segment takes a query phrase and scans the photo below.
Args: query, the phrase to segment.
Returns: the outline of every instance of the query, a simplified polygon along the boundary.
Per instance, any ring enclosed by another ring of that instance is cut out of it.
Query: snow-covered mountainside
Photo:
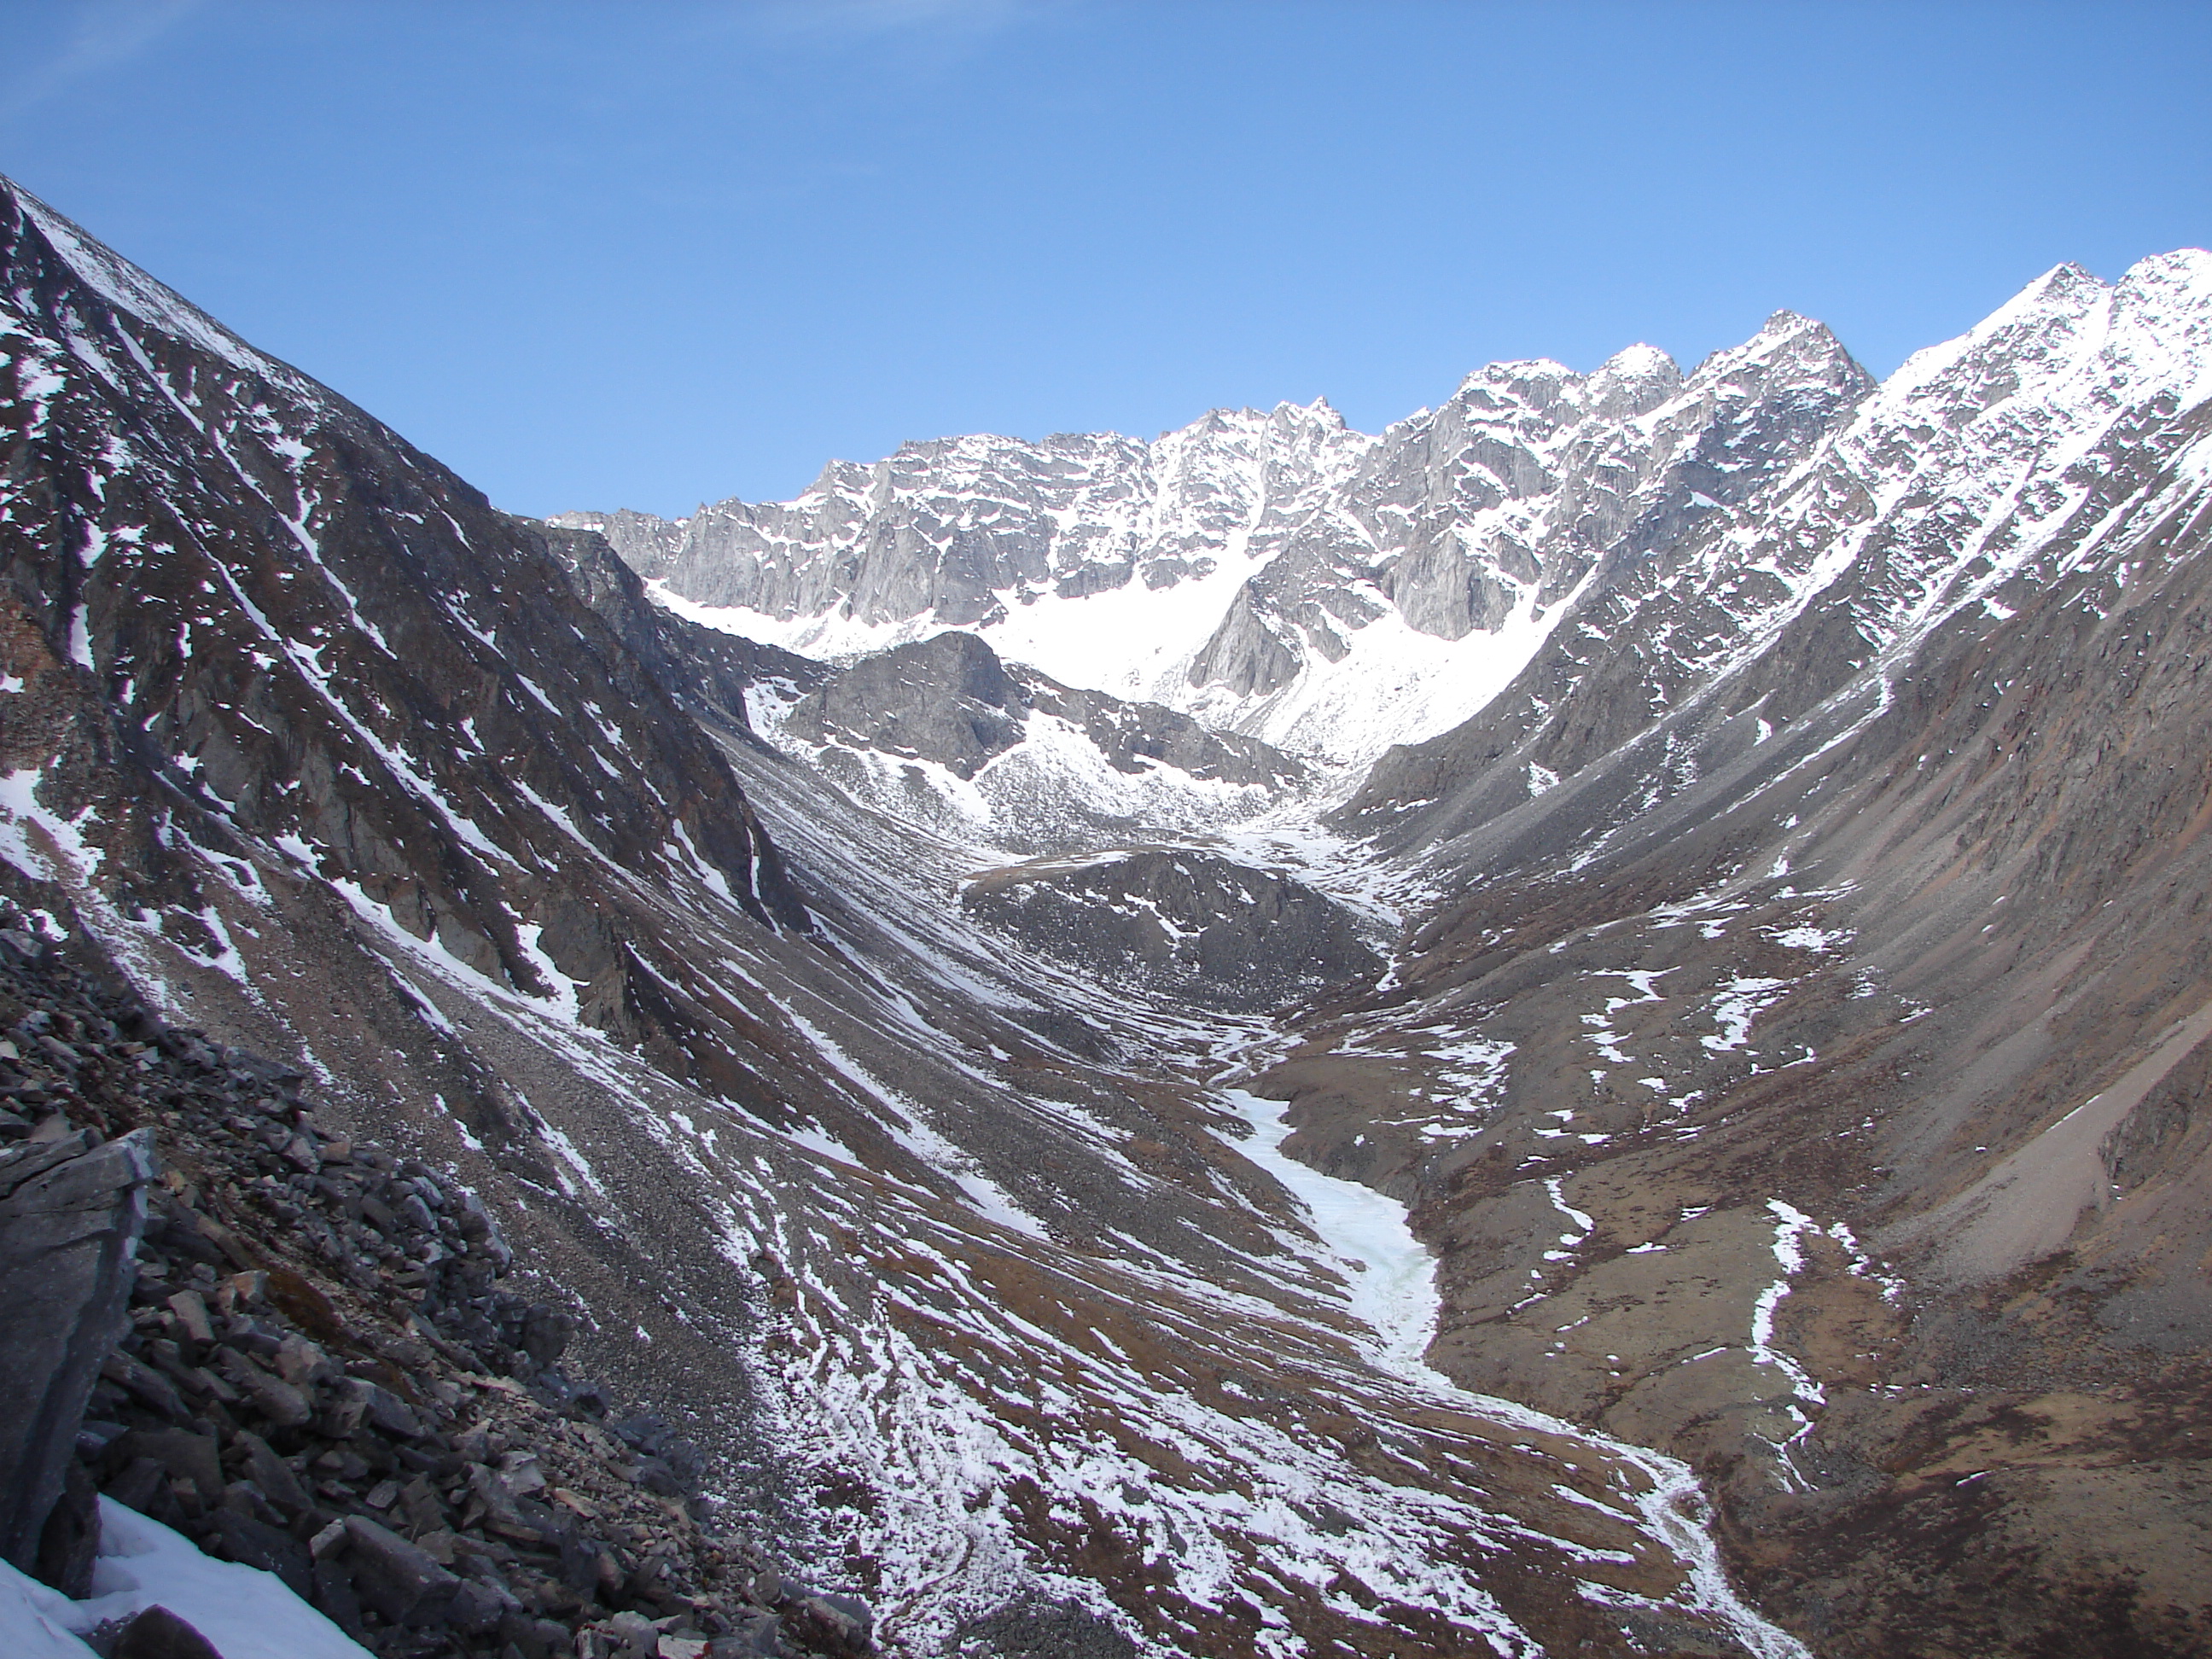
[[[881,1652],[964,1659],[1749,1653],[2146,1655],[2212,1651],[2212,255],[2139,264],[2116,285],[2066,268],[1877,389],[1816,324],[1782,317],[1686,376],[1637,349],[1585,378],[1549,364],[1501,365],[1380,438],[1347,432],[1324,407],[1212,416],[1154,445],[1112,437],[915,445],[798,502],[544,524],[496,514],[474,490],[330,392],[256,353],[41,205],[0,185],[0,895],[173,1019],[296,1066],[316,1080],[319,1133],[374,1139],[483,1197],[514,1248],[517,1291],[572,1313],[592,1371],[678,1422],[711,1455],[704,1524],[775,1547],[874,1608]],[[341,1204],[274,1151],[194,1200],[266,1234],[312,1205]],[[652,1646],[696,1609],[590,1564],[518,1555],[504,1583],[592,1572]],[[393,1299],[453,1278],[351,1251],[334,1231],[326,1267]],[[383,1655],[501,1652],[493,1633],[373,1624]],[[15,1059],[66,1105],[65,1045],[21,1027]]]
[[[1393,834],[1432,836],[1520,802],[1694,699],[1711,719],[1741,716],[1770,732],[1823,702],[1877,660],[1963,615],[2001,621],[2078,560],[2189,436],[2181,416],[2212,394],[2212,256],[2191,250],[2145,260],[2112,286],[2073,266],[2052,270],[1966,336],[1917,354],[1801,463],[1765,491],[1630,564],[1590,594],[1516,683],[1462,732],[1392,756],[1369,777],[1351,808],[1364,828],[1400,822]],[[1791,632],[1817,648],[1775,650]],[[1678,770],[1696,771],[1677,736]]]
[[[962,628],[1066,684],[1166,705],[1298,754],[1349,763],[1449,727],[1478,710],[1517,672],[1594,572],[1674,541],[1786,470],[1869,390],[1867,377],[1820,325],[1779,313],[1752,342],[1711,357],[1686,378],[1663,352],[1632,346],[1586,377],[1547,362],[1496,364],[1469,376],[1450,399],[1372,436],[1351,431],[1328,404],[1216,412],[1149,444],[1110,434],[1056,435],[1037,443],[983,436],[910,444],[872,467],[836,463],[797,501],[763,506],[726,501],[675,523],[631,512],[562,514],[554,523],[599,530],[672,605],[703,622],[817,655],[845,655]]]
[[[819,1564],[875,1608],[875,1644],[908,1655],[1636,1652],[1654,1641],[1784,1656],[1801,1650],[1732,1593],[1685,1464],[1410,1369],[1427,1258],[1355,1258],[1255,1153],[1255,1108],[1224,1086],[1267,1049],[1264,1021],[1201,1014],[997,932],[961,902],[973,850],[884,812],[751,728],[761,698],[833,744],[916,749],[957,731],[863,706],[867,686],[667,616],[597,537],[514,520],[341,398],[256,353],[13,186],[0,185],[0,893],[159,1012],[313,1077],[327,1132],[380,1141],[483,1196],[511,1241],[522,1291],[573,1315],[580,1364],[678,1423],[709,1453],[708,1523]],[[1030,678],[989,707],[1081,731],[1090,752],[1277,776],[1279,758]],[[501,1651],[495,1629],[376,1622],[338,1574],[310,1587],[383,1654]],[[593,1564],[533,1559],[523,1542],[508,1569],[550,1613],[571,1570],[682,1640],[690,1611]],[[302,1212],[314,1177],[278,1159],[207,1198],[267,1230]],[[326,1270],[403,1295],[416,1270],[331,1235]],[[1358,962],[1318,896],[1291,896],[1305,934]],[[1206,949],[1205,969],[1228,975],[1264,936],[1223,929]],[[188,1162],[177,1121],[146,1125]]]

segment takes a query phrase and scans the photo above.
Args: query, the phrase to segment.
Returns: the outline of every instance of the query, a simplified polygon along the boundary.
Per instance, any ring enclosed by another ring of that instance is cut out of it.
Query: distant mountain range
[[[1752,342],[1712,357],[1686,378],[1663,352],[1632,346],[1586,377],[1546,362],[1494,365],[1469,376],[1451,398],[1373,437],[1349,430],[1328,404],[1217,412],[1148,444],[1111,434],[1057,435],[1036,444],[987,436],[910,444],[872,467],[836,463],[797,501],[763,506],[726,501],[673,522],[631,512],[562,514],[554,523],[599,531],[641,574],[717,624],[804,651],[843,654],[960,628],[1069,683],[1163,703],[1297,752],[1364,762],[1390,743],[1432,735],[1476,712],[1529,658],[1560,615],[1607,568],[1680,541],[1712,514],[1745,501],[1802,459],[1871,390],[1871,381],[1821,325],[1779,313]]]

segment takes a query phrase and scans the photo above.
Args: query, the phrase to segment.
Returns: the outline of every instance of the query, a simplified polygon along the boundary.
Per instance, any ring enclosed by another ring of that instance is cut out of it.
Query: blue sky
[[[870,460],[905,440],[963,431],[1163,430],[1218,405],[1328,398],[1370,431],[1439,398],[1482,362],[1544,355],[1585,369],[1638,339],[1693,362],[1785,307],[1824,319],[1876,373],[1981,317],[2045,268],[2070,258],[2110,278],[2144,254],[2212,240],[2212,6],[1861,2],[1480,3],[1480,0],[653,0],[575,5],[557,0],[0,0],[0,167],[264,348],[322,378],[517,511],[628,505],[674,514],[704,498],[793,495],[831,457]]]

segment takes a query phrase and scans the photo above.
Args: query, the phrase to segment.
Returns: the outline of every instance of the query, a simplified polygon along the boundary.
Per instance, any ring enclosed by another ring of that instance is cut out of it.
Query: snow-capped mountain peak
[[[240,368],[267,377],[298,396],[321,391],[295,370],[252,347],[194,304],[118,256],[70,220],[18,185],[13,192],[21,209],[56,253],[86,285],[109,303],[160,332],[208,352]]]
[[[1111,434],[1056,434],[1036,442],[991,435],[908,444],[870,468],[841,464],[788,503],[720,502],[678,522],[628,513],[562,514],[556,523],[599,529],[681,610],[735,631],[816,654],[852,654],[961,627],[1065,683],[1164,704],[1298,753],[1349,763],[1463,720],[1512,677],[1601,558],[1664,537],[1749,490],[1798,458],[1870,384],[1824,328],[1782,313],[1753,341],[1684,374],[1663,351],[1632,344],[1586,376],[1549,359],[1495,363],[1473,372],[1446,402],[1372,435],[1352,430],[1328,402],[1216,411],[1147,443]]]

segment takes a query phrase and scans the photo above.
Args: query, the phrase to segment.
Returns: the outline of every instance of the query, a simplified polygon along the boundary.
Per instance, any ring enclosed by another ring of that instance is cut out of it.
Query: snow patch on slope
[[[1689,1573],[1689,1605],[1725,1626],[1757,1659],[1811,1659],[1810,1650],[1743,1603],[1729,1583],[1711,1528],[1711,1510],[1688,1465],[1658,1452],[1625,1443],[1504,1400],[1467,1393],[1425,1362],[1441,1305],[1433,1255],[1412,1235],[1406,1207],[1371,1188],[1325,1175],[1283,1155],[1287,1105],[1231,1089],[1221,1092],[1255,1133],[1237,1149],[1282,1183],[1302,1203],[1325,1249],[1348,1269],[1348,1309],[1376,1334],[1371,1357],[1401,1379],[1450,1395],[1455,1403],[1517,1427],[1547,1434],[1571,1435],[1610,1450],[1641,1471],[1651,1484],[1641,1492],[1622,1494],[1650,1534],[1674,1550]],[[1553,1182],[1551,1194],[1560,1210],[1587,1231],[1592,1219],[1568,1206]]]

